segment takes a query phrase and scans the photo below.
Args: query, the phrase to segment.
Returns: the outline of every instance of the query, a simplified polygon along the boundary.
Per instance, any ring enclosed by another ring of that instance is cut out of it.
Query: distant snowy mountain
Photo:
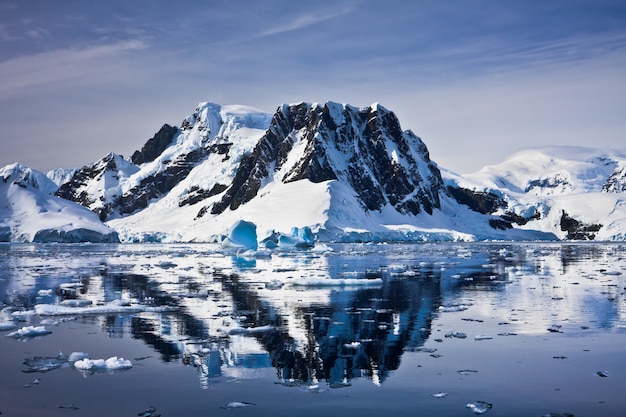
[[[189,242],[226,241],[233,243],[234,234],[255,234],[242,239],[275,244],[309,244],[312,236],[319,241],[531,240],[581,239],[626,240],[626,214],[622,197],[626,186],[626,158],[623,154],[583,148],[550,148],[521,151],[498,165],[487,167],[475,174],[462,176],[440,169],[430,158],[426,145],[412,131],[403,131],[394,113],[377,104],[361,108],[335,102],[282,104],[273,115],[245,106],[226,106],[202,102],[178,127],[165,125],[127,160],[113,153],[75,171],[59,170],[48,173],[45,195],[55,193],[58,201],[70,200],[90,209],[125,242]],[[7,224],[14,221],[12,213],[5,211],[0,220]],[[66,221],[75,222],[69,214]]]
[[[469,201],[485,200],[486,195],[494,203],[482,212],[499,215],[504,219],[522,229],[534,229],[552,232],[561,239],[578,240],[626,240],[626,201],[624,193],[626,189],[626,153],[579,147],[545,147],[517,152],[500,164],[486,167],[477,173],[463,176],[447,174],[447,183],[460,194],[464,191]],[[507,223],[500,223],[503,228]]]
[[[87,209],[73,202],[58,198],[52,195],[57,188],[56,184],[42,173],[17,164],[13,164],[0,169],[0,242],[118,242],[117,233],[113,230],[101,223],[95,214]]]

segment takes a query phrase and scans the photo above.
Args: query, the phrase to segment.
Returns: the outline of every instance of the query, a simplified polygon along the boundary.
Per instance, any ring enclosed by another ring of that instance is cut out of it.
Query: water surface
[[[571,413],[577,416],[624,416],[626,377],[626,304],[624,300],[626,263],[623,244],[445,243],[440,244],[335,244],[304,251],[249,254],[226,252],[213,245],[0,245],[0,323],[16,327],[0,331],[0,410],[3,416],[61,415],[135,416],[152,407],[145,415],[161,416],[238,415],[308,416],[329,415],[381,416],[387,415],[474,415],[469,403],[491,404],[487,416],[541,416],[551,413]],[[72,352],[86,352],[91,359],[123,358],[132,362],[132,369],[79,371],[68,357]],[[31,337],[9,336],[28,327],[43,328],[50,334]]]

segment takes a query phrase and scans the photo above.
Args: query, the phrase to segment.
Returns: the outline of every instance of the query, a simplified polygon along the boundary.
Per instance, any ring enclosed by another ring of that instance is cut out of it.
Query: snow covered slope
[[[102,224],[93,212],[75,203],[50,195],[56,190],[57,185],[40,172],[22,166],[18,164],[13,164],[0,169],[0,241],[37,242],[119,242],[115,231]]]
[[[180,127],[165,125],[128,160],[113,153],[79,169],[51,171],[47,177],[30,173],[29,193],[39,196],[36,204],[23,199],[15,202],[25,214],[40,206],[50,214],[47,201],[56,192],[55,204],[69,200],[83,205],[97,215],[86,229],[99,231],[108,240],[110,229],[97,222],[97,218],[116,231],[122,242],[194,242],[221,241],[239,221],[252,222],[259,241],[268,236],[277,244],[281,235],[293,243],[311,230],[318,241],[338,241],[524,240],[567,239],[626,240],[626,211],[623,198],[626,187],[626,158],[623,153],[568,147],[523,150],[503,162],[463,177],[439,168],[430,158],[426,145],[412,131],[403,131],[395,114],[377,103],[361,108],[335,102],[282,104],[273,115],[249,107],[237,105],[227,106],[204,102],[183,120]],[[50,229],[37,222],[32,224],[15,214],[7,201],[0,217],[4,240],[33,240],[39,229]],[[68,224],[82,224],[88,216],[68,209],[57,215]],[[10,166],[3,170],[11,173],[18,168]]]
[[[494,205],[487,212],[500,215],[523,229],[534,229],[552,232],[561,239],[590,240],[626,240],[626,154],[622,152],[578,147],[546,147],[523,150],[512,155],[501,164],[485,167],[479,172],[461,177],[450,173],[445,174],[447,184],[474,194],[474,203],[477,196],[484,201],[490,195]]]
[[[280,106],[272,118],[257,113],[243,118],[244,112],[235,114],[242,122],[232,127],[232,109],[205,102],[183,122],[184,129],[165,154],[179,153],[181,147],[194,150],[199,147],[185,144],[205,144],[203,149],[215,149],[185,168],[184,177],[160,197],[156,194],[145,206],[128,214],[122,209],[106,223],[116,229],[124,241],[216,241],[228,233],[231,226],[242,219],[257,224],[260,239],[273,233],[289,234],[293,228],[310,227],[320,240],[368,241],[385,240],[472,240],[489,238],[506,239],[538,239],[555,238],[551,233],[493,228],[489,223],[490,217],[474,212],[447,195],[438,167],[431,161],[425,144],[410,131],[402,131],[395,115],[378,104],[362,108],[330,102],[324,104],[300,103]],[[154,161],[141,164],[137,177],[154,170]],[[138,191],[136,187],[126,187],[132,196]],[[205,131],[205,140],[195,139]],[[158,156],[155,161],[173,158]]]

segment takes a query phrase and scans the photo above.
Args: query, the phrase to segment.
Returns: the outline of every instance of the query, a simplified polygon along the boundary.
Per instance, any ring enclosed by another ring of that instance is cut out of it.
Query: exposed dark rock
[[[603,192],[608,192],[617,193],[626,192],[626,166],[622,166],[620,169],[619,166],[607,180],[602,189]]]
[[[502,208],[506,208],[508,205],[506,201],[496,194],[489,192],[481,192],[459,187],[448,186],[446,189],[451,196],[458,202],[467,206],[474,211],[484,214],[491,214]]]
[[[494,218],[489,220],[489,225],[494,229],[505,230],[510,229],[513,227],[511,222],[505,220]]]
[[[597,232],[602,228],[603,224],[585,224],[575,219],[563,210],[560,222],[561,231],[566,231],[567,235],[566,239],[571,240],[594,240]]]
[[[140,151],[135,151],[130,159],[134,164],[139,165],[148,162],[154,161],[171,143],[173,139],[178,133],[180,131],[177,127],[164,124],[158,132],[154,136],[146,142]]]
[[[87,189],[90,182],[101,177],[107,172],[113,172],[112,178],[117,179],[117,172],[119,168],[117,165],[117,155],[110,153],[99,161],[91,165],[87,165],[76,171],[70,180],[60,186],[55,195],[62,198],[79,203],[83,206],[89,208],[97,214],[103,222],[114,209],[116,201],[104,201],[104,196],[90,195]],[[93,206],[98,200],[102,201],[102,205]]]
[[[358,109],[329,102],[322,106],[301,103],[293,105],[283,105],[276,112],[268,130],[250,155],[243,158],[233,182],[220,201],[212,207],[211,213],[218,214],[229,208],[233,211],[256,196],[264,180],[278,172],[283,166],[296,140],[304,141],[304,153],[281,179],[284,183],[306,179],[316,182],[338,179],[344,181],[354,189],[364,207],[368,210],[380,210],[388,203],[403,213],[419,214],[422,210],[432,214],[433,209],[440,207],[439,192],[443,184],[438,168],[430,160],[427,148],[419,138],[409,131],[402,131],[395,115],[380,106]]]
[[[192,205],[196,203],[205,199],[221,193],[227,189],[229,186],[217,183],[209,190],[203,189],[199,187],[195,186],[191,188],[186,196],[179,201],[179,206],[182,207],[186,205]]]
[[[163,196],[189,175],[189,172],[194,168],[199,161],[206,157],[208,151],[203,148],[198,148],[186,154],[184,154],[172,161],[168,161],[168,165],[166,169],[143,179],[137,187],[134,187],[122,195],[119,201],[119,214],[129,214],[146,207],[150,201]]]

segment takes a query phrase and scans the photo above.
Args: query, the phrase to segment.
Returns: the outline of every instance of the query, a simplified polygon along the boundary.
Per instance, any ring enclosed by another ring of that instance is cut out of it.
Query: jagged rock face
[[[140,165],[147,162],[153,162],[171,143],[174,138],[180,131],[177,127],[173,127],[165,123],[158,132],[154,136],[154,137],[148,140],[141,150],[134,152],[130,160],[135,164]]]
[[[149,204],[150,200],[163,196],[187,177],[196,164],[207,156],[211,149],[204,148],[198,148],[190,152],[182,154],[175,159],[169,162],[165,170],[156,172],[156,173],[141,180],[138,186],[132,188],[121,196],[119,203],[119,214],[128,214],[144,208]]]
[[[620,167],[618,166],[611,176],[607,180],[602,189],[603,192],[620,193],[626,191],[626,164]]]
[[[419,138],[409,131],[402,131],[395,114],[377,105],[360,109],[345,105],[329,102],[324,105],[303,103],[292,105],[283,105],[277,111],[266,134],[260,140],[251,155],[243,159],[233,182],[220,201],[213,206],[211,213],[219,214],[229,207],[233,210],[255,197],[265,181],[272,177],[285,183],[305,179],[315,182],[338,179],[345,182],[353,188],[364,208],[371,211],[380,210],[386,205],[390,205],[402,213],[415,215],[423,211],[430,213],[440,206],[439,195],[443,182],[438,168],[430,160],[427,148]]]
[[[570,216],[568,213],[563,210],[562,213],[560,223],[561,231],[567,232],[566,238],[569,240],[594,240],[597,232],[602,228],[603,224],[586,224]]]
[[[71,179],[59,187],[55,195],[62,198],[76,202],[96,213],[102,222],[117,209],[121,194],[120,181],[138,170],[136,166],[124,160],[121,156],[111,153],[92,165],[87,165],[76,171]]]
[[[491,192],[477,191],[459,187],[448,186],[446,189],[449,194],[458,202],[467,206],[474,211],[484,214],[491,214],[502,208],[506,208],[508,205],[506,201],[501,197]]]

